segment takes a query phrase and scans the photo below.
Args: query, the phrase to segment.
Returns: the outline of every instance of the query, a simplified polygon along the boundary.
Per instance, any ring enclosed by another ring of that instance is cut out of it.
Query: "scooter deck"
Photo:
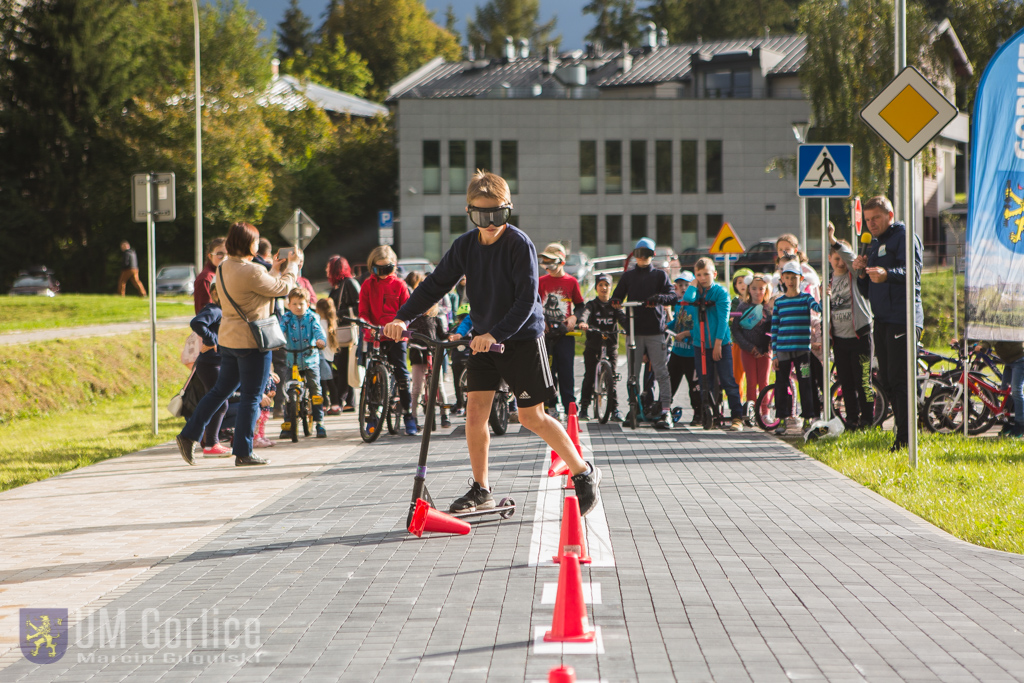
[[[448,512],[451,516],[462,519],[480,517],[492,514],[497,514],[503,519],[507,519],[513,516],[517,506],[515,501],[510,498],[505,498],[500,501],[498,505],[491,509],[454,513]]]

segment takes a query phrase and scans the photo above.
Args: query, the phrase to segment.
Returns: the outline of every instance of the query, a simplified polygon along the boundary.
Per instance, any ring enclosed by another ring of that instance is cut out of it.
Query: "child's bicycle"
[[[322,396],[312,396],[306,378],[307,370],[301,368],[294,363],[291,367],[291,378],[284,383],[282,390],[285,398],[283,409],[285,420],[282,425],[282,433],[290,432],[290,437],[293,443],[298,441],[298,425],[301,420],[303,436],[308,437],[311,433],[312,406],[314,402],[322,404]],[[297,356],[311,350],[317,350],[317,346],[308,346],[302,348],[285,350]]]
[[[364,378],[360,394],[359,409],[357,414],[360,436],[364,442],[371,443],[379,437],[385,422],[391,434],[397,433],[401,409],[394,372],[381,349],[382,327],[373,325],[362,320],[343,317],[338,318],[344,323],[357,325],[361,328],[371,331],[372,339],[366,360]]]
[[[1005,424],[1014,420],[1014,407],[1010,388],[997,387],[982,371],[986,365],[1001,381],[1002,375],[990,354],[981,350],[974,350],[969,353],[971,371],[966,376],[968,391],[968,435],[977,435],[988,431],[997,421]],[[924,426],[933,433],[963,432],[964,374],[963,369],[948,373],[951,383],[934,390],[925,403],[923,414]]]
[[[593,399],[594,415],[601,424],[606,424],[611,413],[611,397],[614,392],[615,384],[619,381],[620,377],[608,356],[606,342],[613,337],[617,340],[618,334],[614,334],[600,333],[602,341],[599,358],[594,371]]]
[[[514,399],[506,382],[502,378],[498,388],[495,392],[488,423],[494,435],[503,435],[507,432],[511,410],[510,403]],[[468,369],[464,364],[456,382],[459,391],[466,401],[468,394]],[[459,340],[464,345],[468,345],[469,337]]]

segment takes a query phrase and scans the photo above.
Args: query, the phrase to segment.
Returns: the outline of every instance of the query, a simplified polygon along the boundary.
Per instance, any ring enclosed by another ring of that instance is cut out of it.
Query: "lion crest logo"
[[[25,657],[30,661],[37,664],[47,664],[59,661],[66,652],[68,643],[68,609],[57,609],[21,608],[20,613],[20,647]]]
[[[1015,192],[1012,180],[1007,179],[1004,197],[1003,226],[1009,229],[1009,241],[1014,244],[1020,242],[1024,228],[1024,200],[1020,195],[1024,195],[1024,189],[1018,184]]]

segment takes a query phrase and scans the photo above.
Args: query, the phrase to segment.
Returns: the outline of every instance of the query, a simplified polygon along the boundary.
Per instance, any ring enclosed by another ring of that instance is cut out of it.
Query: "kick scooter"
[[[446,348],[468,347],[469,342],[465,340],[449,341],[436,340],[407,330],[403,335],[403,339],[413,339],[432,348],[435,356],[435,361],[432,365],[425,416],[418,462],[414,482],[412,496],[406,522],[406,528],[410,527],[417,500],[422,499],[432,507],[436,507],[425,484],[430,437],[433,425],[433,418],[442,365],[439,358]],[[516,503],[510,496],[501,499],[496,507],[490,509],[457,513],[447,513],[462,519],[497,514],[503,519],[508,519],[515,513]],[[490,352],[504,353],[504,344],[492,344]]]
[[[640,393],[639,381],[634,371],[634,360],[636,352],[636,346],[634,328],[634,308],[645,304],[641,302],[624,302],[620,305],[627,310],[628,322],[627,355],[628,376],[627,381],[627,393],[629,408],[629,425],[632,429],[636,429],[641,421],[647,421],[647,417],[644,415]]]
[[[706,358],[708,346],[708,341],[705,336],[707,325],[707,309],[714,306],[713,302],[709,303],[702,292],[694,303],[698,310],[699,330],[701,342],[700,346],[701,360],[701,394],[702,424],[703,430],[711,430],[714,426],[718,413],[718,407],[712,391],[711,378],[708,372]]]

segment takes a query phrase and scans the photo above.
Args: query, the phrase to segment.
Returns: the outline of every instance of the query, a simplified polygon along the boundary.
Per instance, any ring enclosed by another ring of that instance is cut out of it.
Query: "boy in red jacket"
[[[390,246],[384,245],[375,248],[368,257],[367,265],[372,275],[362,284],[359,295],[359,317],[374,325],[383,326],[393,321],[397,312],[410,297],[406,283],[396,276],[397,256]],[[406,361],[407,351],[406,342],[382,339],[381,346],[397,378],[406,434],[412,436],[417,434],[419,430],[411,410],[410,377]],[[371,334],[367,330],[364,335],[367,341],[371,341]]]

